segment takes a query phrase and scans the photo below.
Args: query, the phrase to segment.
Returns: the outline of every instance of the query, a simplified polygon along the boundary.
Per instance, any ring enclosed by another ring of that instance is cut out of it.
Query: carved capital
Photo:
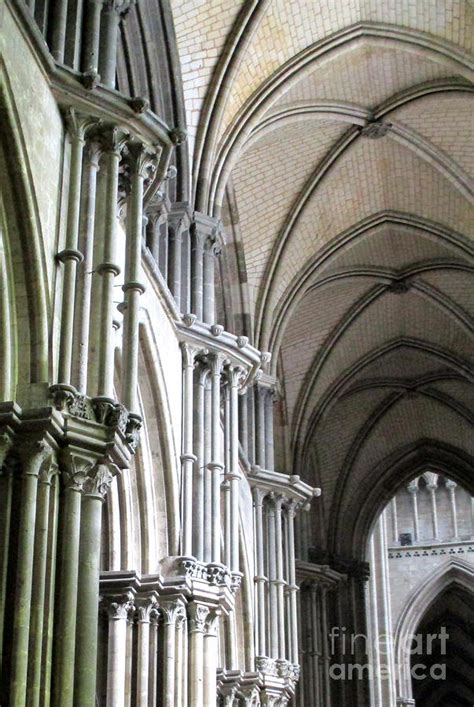
[[[174,600],[162,602],[161,607],[162,614],[164,622],[164,625],[174,625],[181,621],[183,617],[186,618],[186,614],[184,605],[182,601],[178,599]]]
[[[135,610],[134,597],[131,592],[128,592],[122,596],[115,598],[108,598],[104,600],[105,608],[106,608],[109,619],[113,621],[123,620],[127,620],[134,611]]]
[[[85,495],[97,498],[100,500],[104,500],[107,492],[110,487],[113,478],[118,469],[115,465],[103,462],[95,465],[89,471],[84,481],[83,488]]]
[[[157,611],[158,607],[158,603],[155,596],[147,597],[146,598],[138,597],[135,602],[136,606],[136,615],[138,623],[151,623],[152,619]]]
[[[210,611],[206,605],[192,602],[188,605],[189,626],[191,632],[197,632],[204,633],[206,625],[206,621]]]
[[[27,476],[31,475],[39,477],[42,469],[51,465],[54,460],[54,451],[45,439],[34,439],[29,439],[21,440],[18,451],[18,455],[21,461],[23,474]]]
[[[183,363],[183,367],[194,367],[195,361],[198,354],[202,350],[186,342],[181,342],[180,347],[181,347]]]
[[[98,140],[100,141],[100,145],[104,153],[109,154],[113,154],[120,157],[128,139],[128,133],[122,129],[115,126],[104,126],[98,133]]]
[[[152,150],[141,142],[134,142],[128,144],[127,164],[128,164],[130,168],[131,175],[137,175],[143,179],[151,179],[155,173],[157,168],[157,154],[156,150]]]
[[[65,117],[66,126],[69,137],[72,141],[76,141],[84,142],[86,137],[86,133],[93,128],[97,127],[101,123],[97,118],[81,114],[71,107],[66,110]]]

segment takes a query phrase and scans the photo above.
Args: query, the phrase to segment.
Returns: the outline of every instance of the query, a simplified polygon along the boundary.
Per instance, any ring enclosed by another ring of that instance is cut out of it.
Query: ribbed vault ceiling
[[[328,520],[336,509],[356,519],[351,504],[377,481],[377,469],[401,450],[445,446],[474,457],[472,426],[474,415],[473,369],[474,255],[472,246],[474,157],[473,62],[470,53],[474,30],[474,7],[468,0],[442,0],[435,2],[366,0],[207,2],[172,2],[185,89],[196,208],[220,215],[232,195],[232,222],[227,230],[229,241],[237,237],[244,258],[240,284],[256,346],[273,352],[273,372],[280,375],[292,470],[323,486],[323,511]],[[375,122],[376,139],[366,128]]]

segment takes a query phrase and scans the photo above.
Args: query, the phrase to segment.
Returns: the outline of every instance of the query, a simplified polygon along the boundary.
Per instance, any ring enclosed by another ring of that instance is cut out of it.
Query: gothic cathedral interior
[[[0,707],[471,707],[474,703],[474,109],[474,5],[472,0],[0,0]]]

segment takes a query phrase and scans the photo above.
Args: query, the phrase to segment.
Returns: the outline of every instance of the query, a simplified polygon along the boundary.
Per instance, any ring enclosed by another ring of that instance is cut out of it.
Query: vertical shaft
[[[100,152],[97,143],[90,143],[84,151],[84,169],[82,196],[82,210],[79,245],[84,258],[78,269],[76,279],[76,291],[74,331],[74,348],[75,362],[73,383],[79,392],[85,394],[87,389],[88,348],[89,342],[91,292],[92,284],[93,256],[97,176]]]
[[[194,518],[193,509],[193,468],[196,458],[193,453],[193,403],[194,381],[194,362],[195,350],[186,344],[182,344],[183,370],[182,419],[182,453],[181,457],[182,471],[182,552],[185,556],[191,555],[193,548],[193,539],[192,535]]]
[[[33,580],[35,590],[32,594],[31,606],[30,649],[28,679],[28,704],[32,707],[39,705],[40,697],[40,690],[43,676],[42,670],[43,629],[44,621],[46,590],[46,578],[50,513],[50,492],[53,467],[40,470],[35,530],[35,549]]]
[[[59,344],[58,383],[67,385],[71,383],[73,339],[74,311],[77,265],[82,259],[82,255],[78,250],[79,227],[81,196],[82,158],[85,126],[84,122],[71,110],[68,115],[68,129],[71,136],[71,157],[69,187],[65,248],[58,256],[64,265],[60,339]]]
[[[133,608],[131,597],[125,596],[111,602],[108,607],[108,628],[109,640],[107,674],[107,707],[124,707],[125,703],[125,686],[127,651],[127,622],[128,616]]]
[[[258,656],[266,656],[266,633],[265,610],[265,585],[266,581],[264,563],[264,542],[263,519],[263,493],[257,488],[253,488],[255,526],[256,550],[256,575],[255,579],[256,585],[256,618],[257,640],[257,652]]]
[[[22,450],[22,491],[19,527],[17,533],[19,551],[18,556],[13,629],[12,654],[12,661],[10,681],[10,704],[14,707],[19,707],[25,704],[26,698],[28,664],[29,660],[29,647],[30,615],[33,582],[34,550],[38,480],[41,467],[48,455],[52,454],[51,448],[44,441],[38,441],[31,450],[28,446]]]
[[[114,262],[116,247],[117,211],[118,171],[122,145],[122,134],[116,129],[111,129],[104,137],[104,144],[106,168],[106,189],[104,211],[105,221],[104,228],[103,259],[101,264],[97,266],[96,271],[101,277],[100,328],[100,337],[98,343],[98,388],[97,393],[99,397],[113,398],[114,341],[113,336],[113,291],[114,279],[119,273],[119,268]]]
[[[102,512],[102,504],[113,477],[109,467],[104,464],[97,464],[89,474],[84,486],[81,513],[81,526],[79,556],[78,580],[80,588],[80,600],[77,605],[76,659],[75,684],[75,702],[85,707],[94,707],[95,703],[97,659],[97,644],[100,560],[100,547]]]

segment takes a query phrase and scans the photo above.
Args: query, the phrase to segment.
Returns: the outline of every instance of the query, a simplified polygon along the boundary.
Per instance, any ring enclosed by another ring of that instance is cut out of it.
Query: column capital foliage
[[[129,592],[121,597],[108,597],[102,600],[104,603],[109,619],[116,620],[126,620],[135,609],[133,593]]]
[[[113,125],[103,125],[97,133],[97,138],[104,153],[109,154],[113,154],[120,157],[129,137],[128,131]]]
[[[135,5],[137,0],[102,0],[103,4],[105,10],[109,11],[113,11],[117,13],[121,17],[119,18],[124,18],[127,14],[132,6]]]
[[[66,109],[65,116],[65,121],[68,135],[72,141],[77,140],[84,142],[88,134],[93,130],[99,129],[102,124],[102,120],[89,115],[78,113],[74,108],[70,107]]]
[[[206,624],[206,620],[211,610],[206,605],[194,602],[191,602],[188,606],[189,623],[191,632],[199,632],[204,633],[205,628]]]
[[[183,602],[179,599],[173,599],[175,600],[163,601],[161,604],[161,609],[165,625],[171,624],[173,625],[186,618],[186,613],[185,608]]]
[[[18,455],[22,464],[24,474],[29,475],[39,476],[43,469],[51,465],[54,460],[54,451],[50,444],[45,439],[22,439],[18,449]]]
[[[130,169],[131,175],[137,175],[144,179],[151,179],[156,172],[158,157],[157,149],[151,149],[143,143],[136,140],[128,142],[127,159],[127,163]]]

